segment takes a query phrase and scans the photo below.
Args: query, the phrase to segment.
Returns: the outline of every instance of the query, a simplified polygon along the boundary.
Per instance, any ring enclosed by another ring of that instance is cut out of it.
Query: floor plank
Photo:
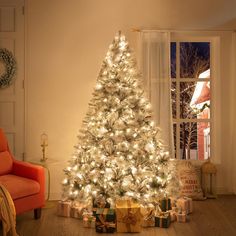
[[[190,215],[190,221],[187,223],[178,223],[176,222],[171,224],[170,228],[166,229],[156,228],[143,228],[142,233],[133,233],[132,235],[144,236],[212,236],[231,236],[236,235],[236,195],[223,195],[218,197],[218,199],[211,199],[204,201],[194,201],[193,205],[194,207],[194,212]],[[32,212],[27,213],[17,216],[17,231],[20,236],[92,236],[97,235],[94,229],[83,228],[81,220],[70,218],[58,217],[56,214],[56,207],[54,207],[43,209],[41,219],[37,220],[34,220]],[[115,235],[131,235],[127,233],[115,233]]]

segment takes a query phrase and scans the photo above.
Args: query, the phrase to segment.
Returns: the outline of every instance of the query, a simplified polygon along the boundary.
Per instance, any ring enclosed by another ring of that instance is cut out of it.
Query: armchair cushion
[[[9,192],[13,200],[28,196],[33,195],[39,193],[40,189],[40,186],[38,182],[31,179],[26,178],[10,174],[6,175],[0,176],[0,183],[5,186],[5,187]]]
[[[2,175],[9,174],[12,170],[13,160],[9,152],[7,151],[2,151],[4,152],[0,152],[0,176]]]

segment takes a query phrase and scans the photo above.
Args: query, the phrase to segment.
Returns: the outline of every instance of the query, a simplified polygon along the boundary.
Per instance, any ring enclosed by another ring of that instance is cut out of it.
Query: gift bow
[[[155,214],[154,209],[151,209],[145,217],[144,215],[144,220],[147,220],[145,221],[152,219],[153,216],[154,218]]]
[[[103,228],[107,229],[108,227],[113,228],[115,228],[115,223],[111,222],[106,222],[103,216],[104,215],[99,215],[99,217],[98,217],[100,222],[99,223],[101,224],[98,226],[102,228],[105,229]]]
[[[123,217],[122,221],[123,223],[135,225],[137,223],[137,219],[135,215],[136,214],[131,213],[133,212],[128,211],[128,214]]]

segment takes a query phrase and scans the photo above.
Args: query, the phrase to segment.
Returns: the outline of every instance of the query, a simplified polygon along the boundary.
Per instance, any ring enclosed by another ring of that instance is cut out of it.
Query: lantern
[[[202,183],[203,193],[206,198],[215,198],[217,197],[216,190],[216,176],[217,170],[214,164],[209,160],[203,164],[201,170],[202,168]]]

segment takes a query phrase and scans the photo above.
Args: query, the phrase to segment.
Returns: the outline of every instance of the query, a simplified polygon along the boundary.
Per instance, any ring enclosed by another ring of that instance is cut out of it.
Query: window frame
[[[210,119],[191,119],[192,122],[210,122],[210,157],[216,164],[221,162],[219,153],[221,153],[221,149],[220,145],[221,141],[218,130],[222,130],[220,128],[221,119],[220,118],[220,104],[221,98],[219,88],[220,87],[219,78],[220,70],[217,68],[220,68],[220,36],[215,32],[201,32],[197,31],[191,32],[176,31],[170,33],[170,42],[176,42],[176,78],[171,78],[171,72],[169,77],[170,83],[176,82],[177,93],[176,94],[176,119],[173,119],[173,124],[176,124],[176,134],[178,134],[176,140],[176,159],[180,159],[180,124],[184,122],[190,122],[190,119],[186,119],[180,118],[180,114],[179,110],[180,106],[180,83],[183,82],[210,81],[211,100],[210,115]],[[210,78],[203,79],[199,78],[180,78],[180,46],[180,42],[210,42]],[[195,161],[203,161],[198,159]],[[216,111],[216,106],[218,108]]]

